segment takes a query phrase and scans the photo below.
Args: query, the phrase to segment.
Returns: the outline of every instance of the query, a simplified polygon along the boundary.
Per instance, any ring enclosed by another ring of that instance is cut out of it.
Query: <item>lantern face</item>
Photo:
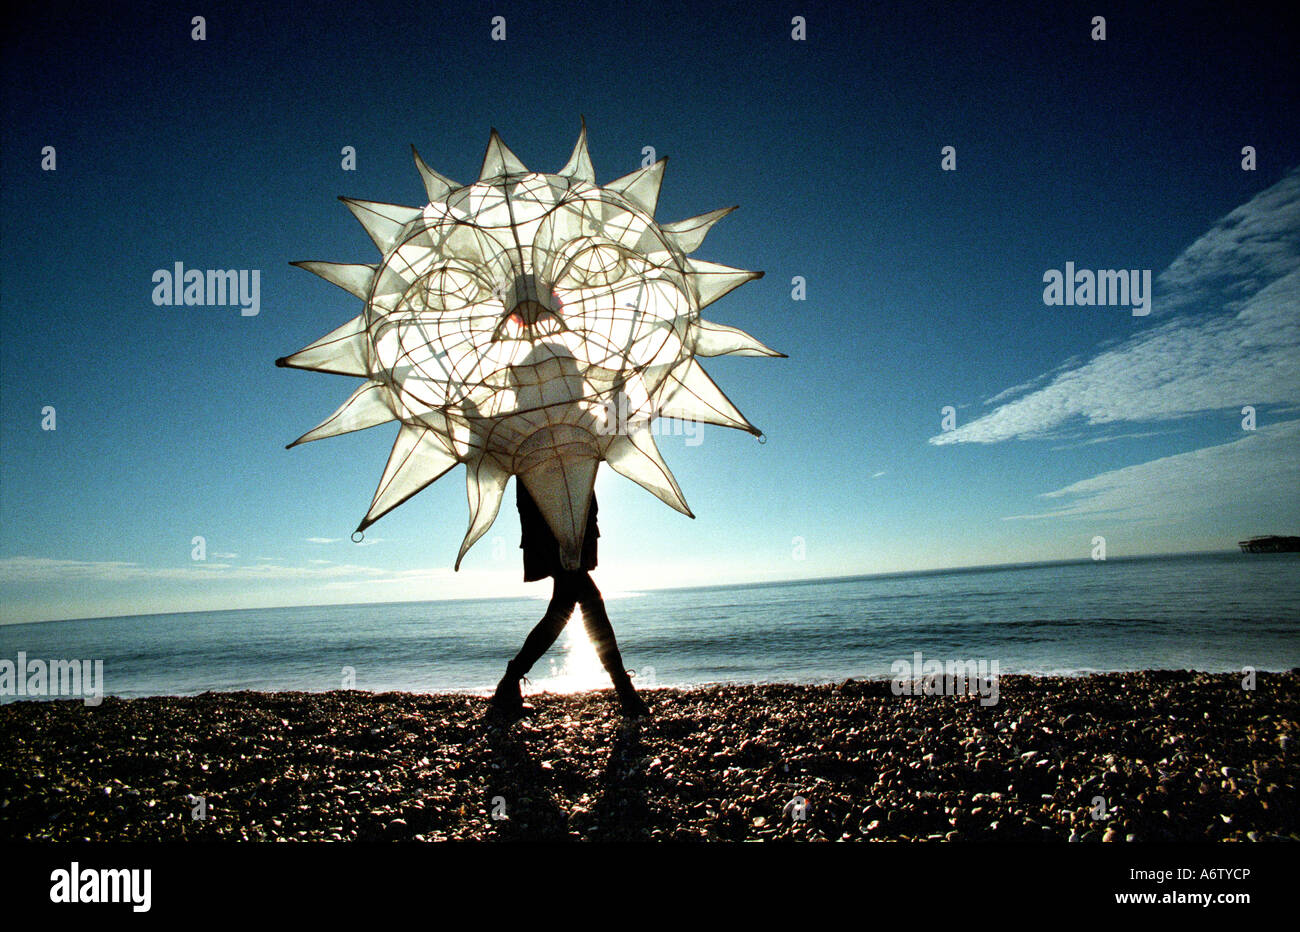
[[[414,157],[430,200],[422,209],[344,199],[384,255],[379,265],[296,262],[366,301],[363,314],[278,364],[363,377],[365,383],[329,418],[289,446],[397,419],[402,427],[361,530],[462,462],[466,464],[471,524],[455,564],[494,521],[509,476],[524,482],[556,536],[565,568],[578,568],[597,465],[603,460],[681,512],[691,514],[653,439],[651,424],[655,417],[675,417],[740,428],[758,434],[700,368],[696,355],[780,355],[737,329],[702,321],[699,309],[760,274],[687,258],[726,209],[660,227],[653,217],[665,160],[599,188],[587,154],[585,125],[573,155],[557,175],[529,172],[493,131],[478,181],[457,186]]]
[[[372,360],[370,377],[388,387],[399,419],[410,424],[429,414],[501,419],[574,404],[595,418],[620,391],[627,400],[628,420],[643,421],[650,417],[650,399],[673,370],[692,355],[685,342],[698,313],[684,258],[659,232],[652,218],[617,194],[563,176],[532,173],[521,176],[504,175],[455,190],[446,201],[428,205],[385,259],[365,311]],[[514,457],[513,446],[496,443],[493,452],[509,461]]]

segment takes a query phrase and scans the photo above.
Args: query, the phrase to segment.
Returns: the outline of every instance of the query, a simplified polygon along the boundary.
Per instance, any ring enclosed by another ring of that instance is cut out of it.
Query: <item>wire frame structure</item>
[[[277,360],[277,365],[359,377],[364,381],[336,411],[290,446],[398,420],[401,427],[360,532],[461,463],[466,467],[470,523],[454,565],[493,524],[510,476],[524,483],[557,538],[565,568],[578,568],[597,467],[602,461],[685,515],[694,517],[654,441],[654,418],[675,418],[741,429],[761,436],[703,370],[697,358],[721,355],[782,356],[742,330],[701,319],[700,310],[761,273],[689,258],[729,207],[661,226],[654,218],[666,158],[598,187],[588,150],[585,120],[572,156],[555,175],[529,171],[492,130],[478,181],[462,186],[431,169],[411,147],[429,202],[418,208],[343,198],[383,256],[377,264],[294,262],[364,301],[363,313],[292,355]]]

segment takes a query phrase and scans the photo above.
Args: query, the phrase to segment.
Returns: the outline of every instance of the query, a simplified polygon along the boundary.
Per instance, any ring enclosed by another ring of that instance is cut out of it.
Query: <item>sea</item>
[[[1300,667],[1300,554],[1210,554],[993,567],[874,576],[622,593],[606,602],[625,662],[641,688],[782,682],[819,683],[898,676],[900,662],[985,662],[990,672],[1072,675],[1101,671],[1167,669],[1280,671]],[[489,692],[546,606],[539,598],[336,605],[147,615],[0,626],[0,662],[25,659],[102,661],[104,695],[133,697],[241,690]],[[530,675],[524,690],[566,692],[609,686],[577,615]],[[4,701],[32,697],[5,694]]]

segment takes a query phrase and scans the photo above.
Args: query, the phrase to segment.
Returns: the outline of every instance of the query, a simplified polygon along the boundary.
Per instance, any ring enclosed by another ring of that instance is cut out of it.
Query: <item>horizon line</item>
[[[833,576],[788,578],[784,579],[682,586],[642,587],[620,590],[627,592],[658,592],[816,584],[871,579],[901,578],[962,572],[974,572],[1106,562],[1116,562],[1216,554],[1238,554],[1239,550],[1226,548],[1221,550],[1196,550],[1124,555],[1095,560],[1090,558],[1056,559],[989,564],[968,564],[934,568],[873,573],[852,573]],[[515,601],[546,598],[542,596],[472,596],[474,597],[386,600],[328,603],[301,603],[240,608],[130,613],[111,615],[92,615],[13,622],[0,622],[0,628],[79,621],[107,621],[128,618],[144,618],[191,614],[213,614],[229,612],[266,611],[301,608],[332,608],[383,605],[414,605],[435,602]]]

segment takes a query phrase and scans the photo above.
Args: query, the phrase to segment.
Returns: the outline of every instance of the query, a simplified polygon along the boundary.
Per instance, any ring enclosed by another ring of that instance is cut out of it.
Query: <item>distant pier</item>
[[[1300,537],[1294,536],[1267,535],[1254,537],[1239,542],[1239,546],[1244,553],[1267,553],[1300,552]]]

